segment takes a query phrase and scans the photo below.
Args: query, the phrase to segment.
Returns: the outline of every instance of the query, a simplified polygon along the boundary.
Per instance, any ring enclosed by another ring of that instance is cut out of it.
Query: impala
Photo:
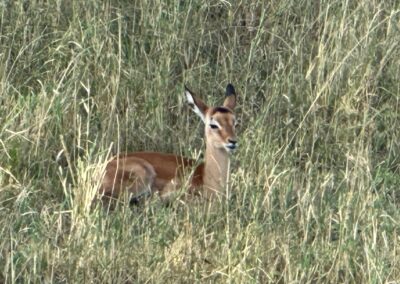
[[[235,133],[235,117],[233,111],[236,104],[236,92],[232,85],[228,84],[226,88],[226,96],[222,106],[210,107],[197,97],[185,86],[185,94],[188,104],[195,113],[201,118],[205,125],[205,141],[206,146],[204,162],[199,164],[194,160],[172,154],[153,152],[138,152],[123,154],[114,157],[107,165],[100,189],[103,198],[117,198],[124,193],[128,193],[131,197],[135,198],[154,193],[158,193],[162,199],[166,199],[170,194],[175,192],[184,185],[188,185],[189,193],[199,193],[209,199],[219,195],[224,196],[229,172],[229,156],[238,146]]]

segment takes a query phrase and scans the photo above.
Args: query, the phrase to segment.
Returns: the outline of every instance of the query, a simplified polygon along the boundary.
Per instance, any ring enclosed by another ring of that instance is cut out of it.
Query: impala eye
[[[218,129],[219,127],[215,124],[210,124],[210,128],[214,129]]]

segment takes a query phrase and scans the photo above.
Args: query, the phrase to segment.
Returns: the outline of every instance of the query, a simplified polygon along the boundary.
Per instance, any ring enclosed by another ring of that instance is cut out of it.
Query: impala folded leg
[[[125,157],[121,156],[115,158],[108,163],[103,181],[99,191],[102,196],[102,201],[110,201],[119,197],[124,194],[129,194],[129,198],[138,200],[145,196],[150,195],[153,182],[156,175],[153,166],[145,160],[134,157]]]

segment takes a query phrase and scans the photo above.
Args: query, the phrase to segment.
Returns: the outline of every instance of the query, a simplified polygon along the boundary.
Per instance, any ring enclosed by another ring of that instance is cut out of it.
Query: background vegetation
[[[230,282],[235,283],[398,283],[400,279],[400,178],[399,174],[400,6],[399,1],[297,1],[293,0],[265,1],[161,1],[88,0],[84,1],[13,1],[1,0],[0,10],[0,282],[61,283],[105,282],[128,283]],[[144,206],[131,208],[123,204],[109,214],[98,208],[89,210],[103,164],[111,154],[127,151],[150,150],[178,153],[197,158],[203,148],[201,123],[186,107],[181,96],[184,82],[211,104],[221,103],[225,85],[229,82],[235,85],[239,95],[237,112],[240,149],[233,157],[231,178],[232,192],[229,200],[212,206],[196,201],[188,204],[178,200],[169,208],[152,199]]]

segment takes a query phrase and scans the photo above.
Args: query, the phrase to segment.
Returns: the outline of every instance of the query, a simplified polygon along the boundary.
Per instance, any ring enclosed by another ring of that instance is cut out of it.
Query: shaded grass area
[[[399,124],[400,6],[396,1],[377,2],[253,1],[88,1],[80,3],[72,1],[2,1],[0,8],[0,282],[150,282],[159,283],[194,282],[277,283],[300,282],[336,283],[340,282],[375,283],[400,281],[399,212]],[[112,213],[89,208],[103,166],[109,156],[118,152],[145,150],[170,152],[198,158],[202,146],[202,124],[185,107],[182,95],[184,82],[211,104],[221,103],[224,87],[231,81],[239,93],[237,115],[240,150],[232,157],[232,197],[220,204],[204,204],[200,199],[189,203],[178,201],[168,208],[154,199],[141,207],[129,208],[123,204]]]

